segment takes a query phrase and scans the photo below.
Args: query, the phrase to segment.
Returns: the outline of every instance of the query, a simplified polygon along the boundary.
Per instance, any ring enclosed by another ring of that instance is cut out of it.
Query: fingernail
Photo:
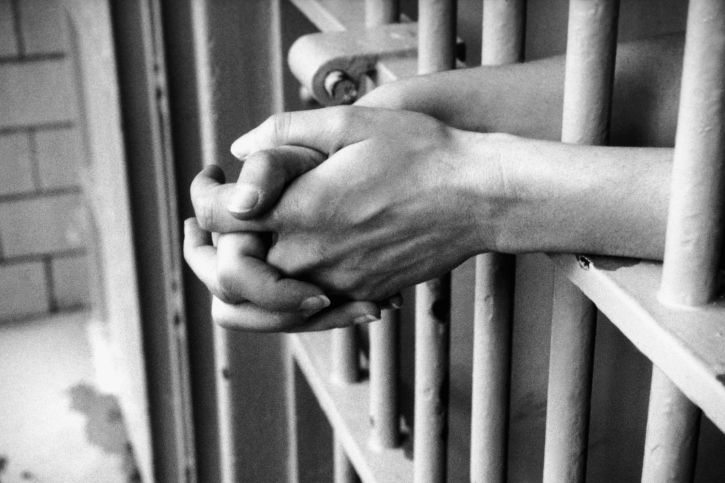
[[[390,304],[393,308],[397,309],[400,309],[403,305],[404,301],[403,297],[400,295],[396,295],[390,298]]]
[[[358,317],[353,320],[353,324],[357,325],[361,324],[365,324],[377,321],[381,320],[380,319],[371,314],[367,314]]]
[[[241,141],[240,143],[241,137],[233,142],[230,148],[231,154],[238,158],[242,158],[241,145]]]
[[[313,296],[306,299],[301,303],[300,308],[301,311],[312,311],[316,312],[330,305],[330,299],[324,295],[319,295],[317,296]]]
[[[233,212],[247,212],[255,207],[259,198],[259,193],[257,189],[251,185],[245,184],[241,184],[236,187],[231,196],[227,208]]]

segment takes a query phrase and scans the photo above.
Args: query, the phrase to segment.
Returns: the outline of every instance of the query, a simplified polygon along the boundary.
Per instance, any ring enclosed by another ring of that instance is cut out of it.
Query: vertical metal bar
[[[472,483],[493,482],[504,482],[506,478],[506,463],[510,372],[512,316],[515,264],[515,257],[502,254],[490,253],[476,256],[475,283],[471,433],[471,449],[470,478]],[[525,0],[483,0],[482,65],[500,65],[519,62],[523,59],[525,12]]]
[[[382,321],[369,325],[370,347],[369,353],[370,363],[370,403],[369,407],[371,428],[370,435],[370,445],[374,448],[392,448],[397,446],[400,440],[398,406],[398,311],[392,309],[382,311]],[[398,22],[400,13],[400,2],[396,0],[366,0],[366,26],[371,27]]]
[[[448,70],[455,68],[456,15],[456,0],[419,0],[418,23],[419,32],[418,73],[423,74]]]
[[[515,257],[494,253],[476,257],[476,281],[474,309],[474,333],[471,428],[471,457],[470,470],[472,483],[495,482],[504,482],[506,478],[506,461],[509,397],[513,289]]]
[[[365,0],[365,16],[366,26],[371,27],[398,22],[400,14],[400,0]]]
[[[350,461],[340,440],[336,434],[334,437],[334,454],[333,452],[334,462],[333,479],[334,483],[356,483],[359,481],[353,466]]]
[[[545,449],[544,482],[583,482],[585,477],[593,358],[594,337],[596,325],[596,308],[562,273],[555,276]],[[584,144],[603,144],[607,143],[617,35],[618,0],[570,0],[562,136],[562,142]]]
[[[447,455],[449,359],[450,288],[451,278],[449,274],[443,277],[416,286],[416,290],[415,387],[414,432],[414,483],[441,483],[446,481]]]
[[[723,164],[725,157],[725,125],[722,118],[725,112],[725,2],[714,0],[693,0],[689,6],[677,131],[676,137],[664,264],[660,297],[663,302],[687,306],[698,306],[713,301],[718,295],[717,281],[723,232],[723,204],[722,194],[725,183]],[[701,411],[655,366],[653,370],[643,468],[642,481],[688,482],[693,480]]]
[[[583,482],[585,478],[594,341],[596,317],[596,307],[558,269],[555,274],[554,297],[552,317],[551,353],[549,377],[543,482]]]
[[[331,377],[333,381],[342,384],[353,383],[359,381],[359,358],[357,340],[357,333],[354,326],[340,329],[334,329],[332,335],[332,355],[333,365]]]
[[[420,284],[416,288],[415,392],[414,427],[414,482],[419,483],[443,483],[446,479],[447,468],[448,394],[449,387],[450,299],[451,277],[449,273],[443,277]],[[424,74],[447,70],[455,68],[456,2],[452,0],[419,0],[419,37],[418,74]]]
[[[503,65],[523,61],[526,0],[483,0],[482,54],[482,65]]]
[[[659,368],[653,366],[645,445],[643,469],[641,481],[645,483],[680,482],[693,482],[701,411],[687,398],[682,393]]]
[[[217,407],[219,430],[220,470],[222,483],[231,483],[237,481],[236,472],[235,444],[232,420],[232,410],[233,404],[230,380],[229,357],[229,336],[226,330],[214,324],[214,344],[216,375]]]
[[[691,306],[708,303],[717,296],[717,278],[723,232],[723,204],[725,141],[725,2],[714,0],[693,0],[689,7],[679,112],[673,165],[671,193],[661,291],[661,297],[664,302]]]
[[[385,310],[381,321],[370,324],[370,423],[371,427],[370,444],[372,448],[393,448],[399,444],[398,386],[398,312],[394,310]]]
[[[608,136],[617,34],[618,0],[570,0],[565,77],[565,89],[561,142],[594,145],[607,144]]]
[[[333,331],[333,360],[335,365],[333,375],[336,380],[346,382],[354,382],[358,380],[359,375],[357,347],[357,343],[354,326]],[[398,1],[386,0],[366,0],[365,7],[366,26],[375,26],[393,22],[398,20],[400,10]]]
[[[231,412],[232,405],[228,364],[228,335],[225,329],[213,323],[212,327],[214,344],[214,363],[215,371],[219,458],[220,467],[219,472],[222,483],[230,483],[236,481],[234,442]],[[203,165],[213,164],[215,159],[218,146],[216,140],[214,114],[214,105],[212,97],[213,81],[210,53],[207,48],[202,47],[195,51],[195,65],[198,82],[197,105],[199,116],[199,133]],[[209,37],[208,27],[209,19],[207,5],[202,2],[191,2],[191,15],[193,26],[194,42],[195,46],[207,46]]]

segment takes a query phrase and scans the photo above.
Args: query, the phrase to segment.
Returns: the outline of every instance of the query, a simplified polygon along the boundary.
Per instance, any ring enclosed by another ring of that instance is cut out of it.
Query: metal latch
[[[288,60],[291,70],[303,86],[307,88],[319,103],[326,106],[353,103],[357,98],[363,76],[375,70],[378,62],[392,58],[415,57],[417,53],[417,23],[398,23],[360,30],[309,34],[296,40],[289,51]]]

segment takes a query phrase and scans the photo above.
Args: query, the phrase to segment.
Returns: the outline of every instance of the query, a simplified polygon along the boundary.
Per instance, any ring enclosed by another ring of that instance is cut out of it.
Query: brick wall
[[[73,83],[73,67],[68,55],[68,27],[64,11],[57,0],[0,0],[0,321],[30,317],[57,311],[83,308],[89,305],[88,275],[83,224],[83,200],[78,170],[82,154],[76,88]]]

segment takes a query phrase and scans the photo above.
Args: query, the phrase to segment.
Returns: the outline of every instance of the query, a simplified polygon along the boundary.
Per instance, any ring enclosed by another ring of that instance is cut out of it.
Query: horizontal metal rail
[[[370,483],[409,483],[413,481],[413,461],[405,457],[403,448],[391,449],[372,448],[369,444],[368,402],[370,397],[370,383],[365,379],[356,384],[341,386],[332,382],[328,376],[331,359],[329,348],[331,343],[331,334],[327,332],[315,333],[294,335],[290,337],[290,347],[295,360],[304,375],[321,407],[335,431],[335,435],[363,482]]]
[[[549,255],[562,270],[597,306],[624,335],[675,384],[690,399],[703,410],[721,431],[725,432],[725,318],[725,303],[699,310],[665,307],[657,300],[663,265],[657,262],[607,257],[577,257],[573,255]]]

